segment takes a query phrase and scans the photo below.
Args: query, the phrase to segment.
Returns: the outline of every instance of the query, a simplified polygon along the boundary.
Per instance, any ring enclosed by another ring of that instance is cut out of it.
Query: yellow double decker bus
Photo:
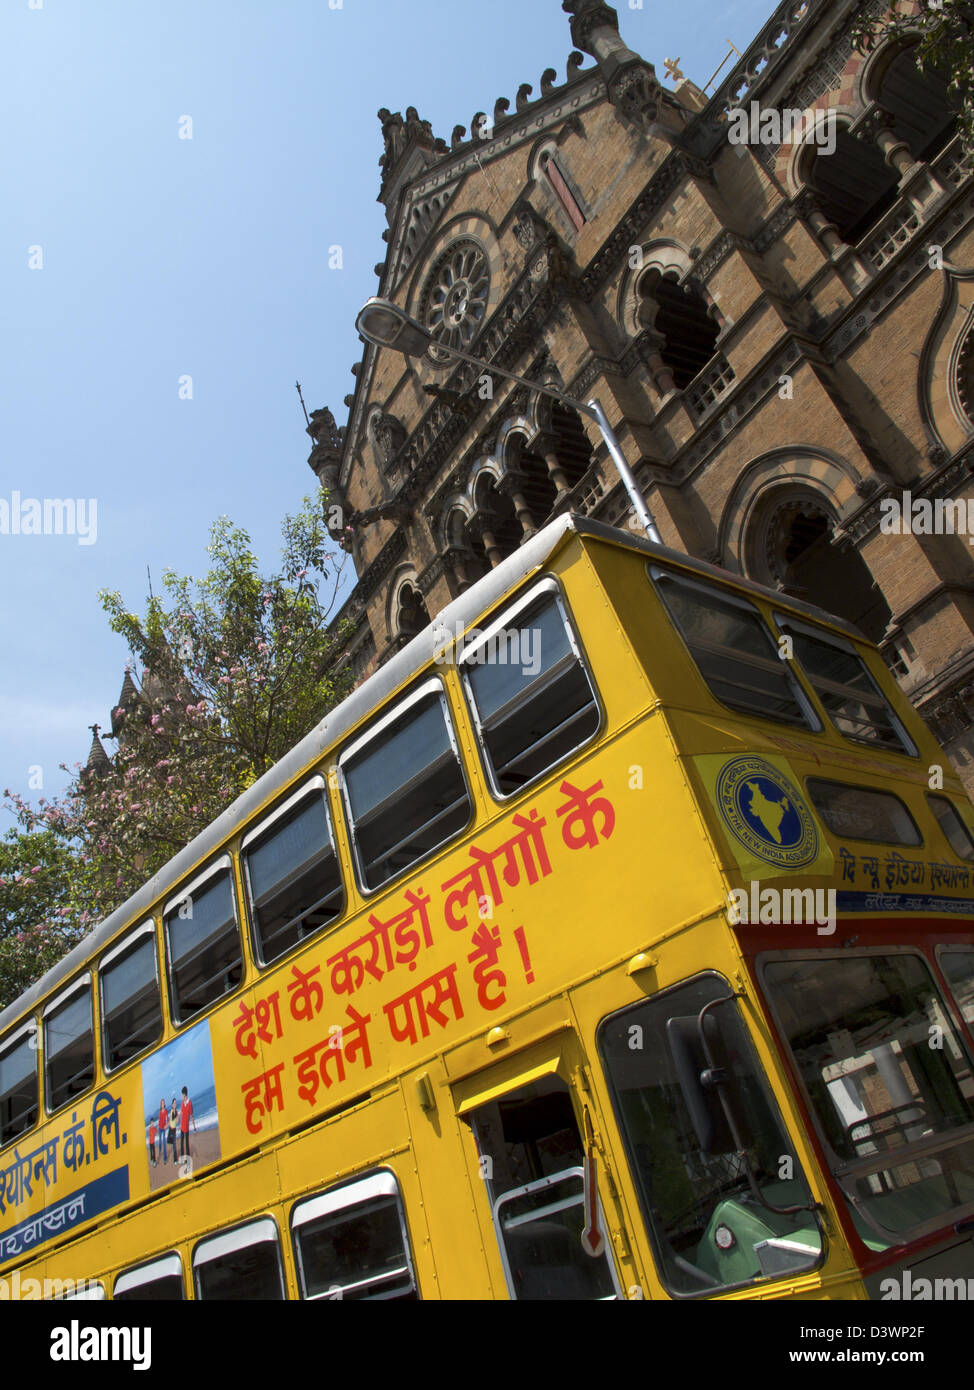
[[[578,517],[559,518],[469,589],[0,1018],[0,1277],[20,1290],[114,1299],[883,1299],[900,1282],[974,1277],[973,812],[943,754],[897,689],[875,649],[841,620],[667,549]]]

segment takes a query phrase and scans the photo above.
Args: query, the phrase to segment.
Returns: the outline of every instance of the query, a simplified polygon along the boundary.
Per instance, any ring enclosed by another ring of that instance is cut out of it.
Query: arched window
[[[576,231],[580,231],[586,220],[579,203],[566,178],[554,154],[545,151],[541,156],[540,167],[550,187],[562,205]]]
[[[869,569],[852,544],[836,545],[832,540],[836,519],[823,501],[809,490],[782,492],[776,489],[749,523],[746,550],[748,575],[789,595],[814,604],[857,625],[871,641],[880,642],[891,619],[891,611],[875,583]]]
[[[470,545],[477,559],[488,567],[494,566],[517,549],[524,535],[513,502],[498,489],[494,476],[488,472],[482,472],[478,478],[474,493],[475,512],[468,526]]]
[[[808,145],[803,153],[801,172],[804,180],[817,196],[822,210],[847,244],[855,245],[897,199],[898,173],[886,163],[878,147],[868,139],[854,137],[844,125],[836,129],[835,150],[829,155],[817,146]]]
[[[399,637],[409,641],[429,624],[430,618],[423,596],[419,589],[410,583],[405,583],[398,593],[397,631]]]
[[[639,300],[638,318],[641,325],[653,329],[661,338],[660,355],[672,374],[677,389],[683,390],[713,357],[720,329],[701,291],[689,281],[679,282],[675,271],[661,272],[654,267],[649,269],[639,282],[637,289]]]
[[[946,143],[956,126],[956,113],[950,106],[946,74],[941,69],[928,67],[922,74],[917,67],[915,45],[901,49],[884,67],[874,86],[875,96],[879,103],[893,118],[894,133],[907,144],[915,159],[928,159]]]

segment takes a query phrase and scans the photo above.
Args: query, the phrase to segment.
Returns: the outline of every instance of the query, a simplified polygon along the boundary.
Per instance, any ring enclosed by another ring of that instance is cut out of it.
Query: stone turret
[[[654,66],[626,46],[619,33],[617,11],[602,0],[563,0],[563,8],[571,17],[571,36],[575,47],[595,58],[606,80],[610,101],[629,122],[643,130],[660,133],[657,126],[661,105],[666,95],[656,77]]]
[[[309,424],[306,431],[313,440],[314,446],[308,459],[309,465],[316,474],[322,487],[328,495],[326,518],[329,522],[329,532],[336,541],[341,543],[348,518],[344,516],[347,506],[340,478],[342,454],[344,442],[343,431],[337,427],[334,416],[329,408],[325,407],[311,412]],[[334,515],[333,508],[339,508],[343,515],[341,526],[331,525]]]
[[[385,108],[380,109],[377,116],[382,124],[384,151],[379,160],[382,171],[382,181],[378,200],[385,205],[390,224],[394,219],[401,191],[404,185],[449,151],[444,141],[435,137],[430,123],[419,118],[416,108],[407,107],[405,120],[400,112],[394,113]]]

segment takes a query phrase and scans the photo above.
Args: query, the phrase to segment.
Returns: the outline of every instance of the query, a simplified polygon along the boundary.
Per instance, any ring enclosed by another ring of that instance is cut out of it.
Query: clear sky
[[[119,588],[131,608],[144,611],[147,565],[158,590],[163,569],[201,575],[210,523],[224,513],[249,532],[266,570],[277,563],[280,522],[316,481],[305,461],[310,448],[293,382],[300,378],[309,410],[327,404],[342,425],[361,347],[354,328],[355,313],[377,284],[373,266],[384,258],[384,210],[376,201],[382,143],[377,111],[415,105],[440,137],[518,89],[552,65],[562,81],[572,40],[560,0],[118,0],[4,0],[0,10],[0,184],[5,211],[0,221],[0,497],[95,499],[98,525],[91,545],[74,536],[0,535],[0,785],[28,794],[29,768],[40,767],[44,795],[58,792],[66,780],[57,765],[86,759],[92,722],[108,724],[128,654],[101,611],[98,589]],[[665,56],[702,86],[733,42],[743,51],[774,7],[769,0],[685,0],[679,5],[617,0],[621,34],[663,74]],[[342,246],[342,269],[329,269],[328,248]],[[179,399],[180,377],[192,376],[192,399]],[[178,138],[187,115],[193,138]]]

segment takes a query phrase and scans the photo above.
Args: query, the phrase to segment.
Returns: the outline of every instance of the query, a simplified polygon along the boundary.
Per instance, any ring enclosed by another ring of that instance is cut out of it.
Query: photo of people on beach
[[[151,1190],[158,1188],[210,1165],[221,1157],[221,1150],[209,1024],[208,1020],[176,1039],[142,1063],[142,1110],[145,1128],[145,1149]]]

